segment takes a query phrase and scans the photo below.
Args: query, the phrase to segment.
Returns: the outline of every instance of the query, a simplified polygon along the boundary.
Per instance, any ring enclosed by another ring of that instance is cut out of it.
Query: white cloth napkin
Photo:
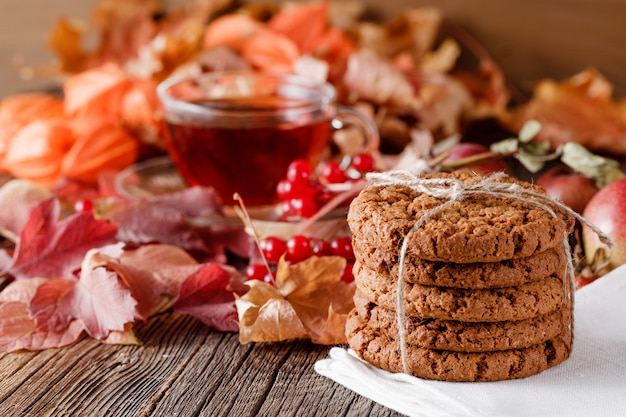
[[[539,374],[527,378],[507,381],[471,383],[431,381],[385,371],[368,364],[356,357],[352,351],[336,347],[331,349],[329,358],[317,362],[314,367],[317,372],[354,391],[381,404],[406,415],[424,417],[547,417],[601,417],[626,416],[626,266],[622,266],[575,293],[574,345],[572,355],[564,362]]]

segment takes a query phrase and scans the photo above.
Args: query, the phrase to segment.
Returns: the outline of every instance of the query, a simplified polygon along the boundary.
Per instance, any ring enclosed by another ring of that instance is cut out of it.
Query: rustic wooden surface
[[[315,361],[327,357],[328,347],[314,345],[306,341],[241,345],[236,334],[217,332],[188,316],[164,314],[137,328],[137,336],[144,342],[143,346],[123,346],[105,345],[87,338],[72,346],[38,352],[0,354],[0,416],[7,417],[99,417],[164,416],[168,417],[263,416],[398,416],[398,414],[359,395],[316,373],[313,368]]]

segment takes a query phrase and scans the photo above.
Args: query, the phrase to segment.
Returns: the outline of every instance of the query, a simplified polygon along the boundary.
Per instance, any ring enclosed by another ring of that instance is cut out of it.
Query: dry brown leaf
[[[409,51],[417,62],[421,60],[426,52],[431,50],[438,34],[443,16],[442,10],[436,7],[418,7],[403,11],[396,19],[384,25],[368,22],[361,22],[356,29],[360,45],[365,48],[375,51],[390,58],[403,51]]]
[[[341,280],[341,274],[346,264],[346,260],[339,257],[313,257],[291,266],[283,260],[279,262],[276,279],[276,287],[260,281],[249,281],[250,289],[248,293],[236,300],[240,326],[240,343],[254,342],[271,342],[299,338],[310,338],[314,343],[327,344],[345,343],[345,318],[353,306],[354,283],[347,284]]]
[[[307,338],[308,334],[297,315],[295,311],[285,299],[271,297],[258,306],[251,303],[245,303],[240,299],[236,300],[236,304],[239,314],[239,320],[240,324],[239,333],[239,338],[241,343],[255,342],[274,342],[286,340]],[[259,281],[260,284],[269,285]],[[243,314],[240,310],[244,309]],[[253,291],[255,287],[250,289]]]
[[[535,119],[543,126],[536,139],[550,142],[553,147],[570,142],[575,142],[594,152],[606,152],[618,155],[626,155],[626,99],[616,101],[612,99],[613,87],[596,69],[589,68],[561,82],[547,79],[540,82],[536,87],[530,102],[503,116],[503,123],[513,131],[519,131],[526,121]]]
[[[60,59],[60,70],[63,72],[72,73],[77,72],[83,69],[86,56],[82,45],[85,32],[84,26],[75,21],[69,19],[59,18],[48,37],[48,45]]]

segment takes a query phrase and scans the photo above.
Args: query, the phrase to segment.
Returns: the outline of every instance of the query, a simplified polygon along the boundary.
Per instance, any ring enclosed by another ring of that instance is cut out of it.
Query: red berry
[[[337,237],[332,240],[330,244],[331,252],[332,255],[342,257],[348,260],[354,260],[354,255],[352,245],[352,241],[350,237],[344,236],[346,237]]]
[[[81,199],[83,200],[77,200],[74,204],[74,211],[77,212],[92,212],[94,208],[93,201],[91,200]]]
[[[352,262],[348,261],[342,272],[342,274],[341,278],[343,282],[349,283],[354,281],[354,276],[353,272],[354,262]]]
[[[277,184],[276,191],[277,196],[283,201],[287,201],[294,198],[313,198],[317,193],[317,188],[314,186],[307,183],[293,183],[285,179],[283,179]]]
[[[290,209],[290,213],[298,216],[303,218],[307,218],[311,217],[316,213],[318,209],[317,204],[315,200],[311,198],[294,198],[289,201]]]
[[[283,221],[287,221],[295,215],[296,214],[292,213],[292,208],[289,202],[290,201],[284,201],[280,203],[278,211],[280,214],[280,220]]]
[[[293,192],[293,183],[292,183],[285,179],[283,179],[277,184],[276,189],[276,193],[279,199],[286,201],[294,197]]]
[[[320,176],[325,182],[333,184],[346,182],[347,178],[345,173],[338,163],[331,161],[324,163],[321,171]]]
[[[286,179],[293,184],[308,184],[312,173],[312,169],[310,165],[306,160],[300,159],[296,159],[290,163],[287,170]]]
[[[312,246],[311,251],[314,256],[323,256],[330,255],[331,253],[331,247],[329,242],[322,240],[318,240],[314,242]]]
[[[576,283],[576,289],[579,289],[589,284],[597,279],[597,277],[585,277],[577,276],[575,277]]]
[[[371,172],[373,169],[373,158],[371,155],[364,153],[359,153],[361,154],[354,155],[351,162],[352,167],[361,173]]]
[[[295,261],[299,261],[304,259],[308,257],[311,251],[311,245],[310,241],[306,236],[300,235],[295,235],[288,239],[287,244],[287,255],[290,260]]]
[[[247,265],[245,272],[246,277],[250,280],[258,280],[268,282],[269,273],[265,265],[256,263]]]
[[[277,237],[271,236],[267,236],[260,241],[259,245],[262,253],[268,263],[278,263],[281,257],[287,250],[287,246],[285,242],[281,239]]]

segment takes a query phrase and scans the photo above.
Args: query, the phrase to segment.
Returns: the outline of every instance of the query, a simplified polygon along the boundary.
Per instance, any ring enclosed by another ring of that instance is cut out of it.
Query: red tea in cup
[[[169,153],[184,179],[191,185],[213,186],[225,204],[233,204],[233,193],[239,193],[246,205],[253,206],[276,203],[276,185],[285,176],[288,165],[295,159],[306,159],[314,165],[322,157],[331,137],[331,122],[337,114],[334,89],[331,85],[292,75],[273,75],[250,72],[212,73],[164,81],[157,90],[163,105],[170,135],[166,139]]]

